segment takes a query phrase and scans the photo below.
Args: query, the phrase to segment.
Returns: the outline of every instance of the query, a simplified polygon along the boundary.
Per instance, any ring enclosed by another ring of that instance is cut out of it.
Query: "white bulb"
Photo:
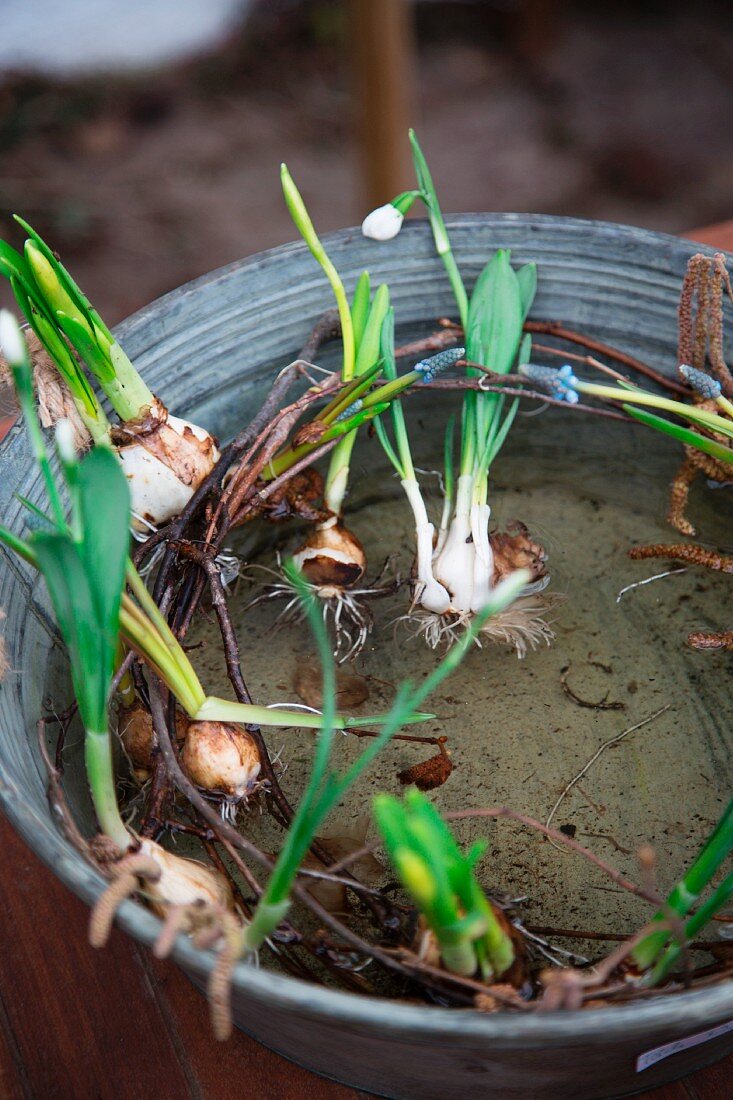
[[[393,238],[399,233],[405,216],[392,204],[388,203],[372,211],[364,220],[362,224],[362,232],[365,237],[380,241],[385,241]]]
[[[18,322],[12,313],[3,308],[0,312],[0,347],[9,364],[18,365],[25,361],[27,353],[25,343]]]

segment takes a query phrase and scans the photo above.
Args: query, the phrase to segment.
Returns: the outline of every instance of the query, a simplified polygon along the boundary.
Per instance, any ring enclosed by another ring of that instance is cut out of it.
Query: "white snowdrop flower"
[[[77,458],[76,450],[74,444],[74,430],[69,418],[62,418],[56,423],[55,430],[56,445],[60,456],[63,462],[67,464],[71,464],[75,462]]]
[[[364,236],[379,241],[385,241],[394,238],[400,231],[405,215],[390,202],[377,208],[367,215],[362,224],[362,232]]]
[[[0,348],[10,365],[20,364],[26,360],[26,349],[23,337],[17,320],[9,310],[3,309],[0,312]]]

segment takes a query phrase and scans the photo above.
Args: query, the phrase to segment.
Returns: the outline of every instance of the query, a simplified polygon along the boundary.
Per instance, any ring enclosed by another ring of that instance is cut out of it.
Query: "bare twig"
[[[646,718],[604,742],[600,746],[584,766],[566,785],[550,811],[545,824],[549,826],[563,800],[572,789],[587,773],[591,767],[606,749],[620,742],[629,735],[650,723],[671,708],[669,703]]]

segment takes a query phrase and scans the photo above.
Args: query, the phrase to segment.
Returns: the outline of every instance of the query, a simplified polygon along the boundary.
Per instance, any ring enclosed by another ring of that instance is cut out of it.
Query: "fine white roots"
[[[487,642],[512,646],[516,651],[518,658],[524,658],[529,650],[534,650],[542,644],[550,645],[555,636],[548,616],[563,599],[559,596],[528,596],[521,596],[509,607],[491,619],[476,637],[475,642],[480,649]],[[410,638],[423,637],[430,648],[447,647],[458,641],[472,620],[471,612],[439,614],[418,607],[397,619],[396,624],[405,623],[412,628]]]
[[[383,595],[385,590],[377,586],[347,589],[333,586],[326,588],[309,585],[310,590],[316,594],[321,603],[324,622],[333,633],[334,643],[333,655],[338,664],[342,664],[359,655],[373,627],[373,616],[367,605],[363,602],[365,597]],[[279,629],[303,622],[304,612],[299,597],[285,580],[267,585],[262,593],[248,604],[247,610],[262,602],[283,599],[287,601],[275,621],[274,628]]]

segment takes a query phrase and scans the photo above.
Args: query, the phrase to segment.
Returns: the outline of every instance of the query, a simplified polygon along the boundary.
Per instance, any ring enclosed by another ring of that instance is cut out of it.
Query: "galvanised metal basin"
[[[234,1005],[238,1025],[271,1048],[321,1074],[377,1094],[426,1100],[450,1097],[609,1097],[644,1090],[682,1075],[733,1050],[733,1031],[720,1027],[733,1019],[733,982],[617,1008],[549,1015],[492,1015],[358,997],[241,964],[235,974]],[[328,287],[305,247],[296,243],[248,258],[193,282],[156,301],[118,327],[119,336],[149,382],[179,414],[189,416],[226,439],[257,409],[274,371],[292,358],[322,311],[331,305]],[[675,360],[677,295],[691,244],[675,238],[623,226],[531,215],[465,215],[448,220],[460,268],[471,281],[495,247],[511,247],[515,261],[537,260],[542,277],[532,316],[557,319],[635,354],[662,370],[672,371]],[[3,630],[15,671],[0,687],[0,805],[30,846],[72,890],[91,903],[105,883],[65,840],[50,817],[34,728],[48,694],[64,700],[69,696],[64,660],[44,589],[33,573],[3,552],[0,562],[0,605],[6,614]],[[363,267],[390,284],[399,322],[426,327],[450,308],[450,291],[425,223],[410,222],[396,240],[377,247],[352,229],[330,236],[326,246],[350,288]],[[39,501],[43,498],[23,429],[15,426],[0,448],[0,512],[6,525],[19,530],[23,519],[14,492]],[[140,905],[124,903],[118,921],[131,935],[148,944],[155,938],[160,922]],[[173,956],[196,984],[203,984],[212,959],[181,938]],[[68,791],[81,821],[93,826],[82,774],[71,771]],[[671,1042],[679,1048],[639,1072],[637,1058]],[[702,1042],[687,1043],[712,1029],[720,1032]]]

